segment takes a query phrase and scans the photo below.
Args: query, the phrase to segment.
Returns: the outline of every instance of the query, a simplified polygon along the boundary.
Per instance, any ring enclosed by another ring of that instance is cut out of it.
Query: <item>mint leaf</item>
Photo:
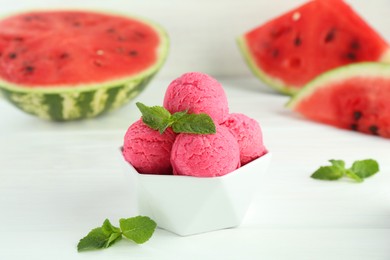
[[[177,112],[172,115],[164,107],[158,106],[149,107],[139,102],[136,103],[136,104],[142,114],[142,121],[151,128],[158,131],[162,134],[168,127],[172,127],[172,130],[177,133],[207,134],[212,134],[216,133],[216,128],[213,121],[209,115],[203,113],[199,114],[189,114],[185,111]]]
[[[324,180],[335,180],[339,179],[344,176],[348,177],[358,182],[363,182],[364,178],[370,177],[379,171],[379,167],[378,162],[372,159],[369,159],[357,161],[354,162],[351,168],[346,169],[344,161],[332,159],[328,161],[333,165],[331,166],[323,166],[321,167],[311,175],[312,178]]]
[[[121,232],[119,228],[112,226],[108,219],[106,219],[103,224],[102,227],[96,228],[90,231],[87,236],[81,239],[77,245],[78,251],[82,251],[96,249],[107,248],[113,244],[121,239]]]
[[[103,224],[102,227],[102,229],[105,234],[120,233],[121,233],[121,230],[117,227],[113,226],[108,219],[106,219]]]
[[[215,134],[216,132],[216,128],[214,123],[210,116],[206,114],[202,113],[200,114],[186,114],[182,115],[172,124],[172,128],[174,132],[179,133],[183,133],[204,134]]]
[[[138,217],[134,217],[126,219],[120,219],[120,227],[124,236],[138,244],[141,244],[149,240],[149,239],[152,235],[154,232],[157,225],[153,220],[148,217],[144,216],[136,216]]]
[[[163,107],[159,106],[157,106],[149,107],[139,102],[136,103],[136,104],[142,114],[142,121],[147,125],[153,129],[158,130],[162,133],[166,130],[167,126],[168,128],[172,122],[170,122],[170,118],[171,116],[170,112]]]
[[[368,159],[364,160],[361,160],[355,161],[350,169],[352,171],[358,176],[361,178],[366,178],[371,176],[375,174],[379,171],[379,166],[378,162],[372,159]]]
[[[346,176],[349,177],[358,182],[363,182],[363,179],[357,175],[357,174],[350,170],[346,170],[345,173]]]
[[[342,160],[336,160],[332,159],[328,161],[331,162],[332,165],[339,168],[339,169],[343,169],[344,171],[345,167],[345,162]]]
[[[315,179],[326,180],[337,180],[343,177],[344,173],[339,167],[335,166],[322,166],[314,172],[314,173],[310,176]]]
[[[77,248],[79,252],[89,250],[107,248],[122,239],[122,235],[130,239],[139,244],[143,243],[149,240],[153,233],[157,225],[153,220],[148,217],[142,216],[135,217],[126,219],[120,219],[120,228],[113,226],[108,219],[105,220],[102,226],[91,230],[88,235],[81,239],[78,244]]]
[[[110,237],[111,236],[104,233],[101,227],[91,230],[88,234],[88,235],[80,240],[77,246],[78,251],[82,251],[96,249],[106,248],[109,246],[108,242]]]

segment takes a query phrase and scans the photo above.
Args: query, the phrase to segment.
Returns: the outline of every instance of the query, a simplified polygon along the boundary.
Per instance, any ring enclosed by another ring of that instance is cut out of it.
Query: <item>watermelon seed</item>
[[[351,46],[350,44],[351,49],[356,50],[358,50],[360,47],[360,45],[358,41],[352,41]]]
[[[67,53],[63,53],[58,57],[61,59],[65,59],[69,57],[69,54]]]
[[[24,68],[24,69],[26,73],[33,73],[35,69],[33,66],[29,65]]]
[[[369,131],[374,135],[378,135],[378,130],[379,130],[377,126],[376,125],[372,125],[369,127]]]
[[[353,123],[355,124],[351,124],[350,128],[352,129],[350,130],[357,131],[358,129],[358,124]]]
[[[294,45],[296,46],[300,46],[302,42],[299,36],[297,36],[294,41]]]
[[[131,56],[133,57],[138,56],[138,52],[135,50],[131,50],[130,52],[129,50],[129,54],[128,52],[129,56]]]
[[[114,28],[110,28],[105,31],[108,33],[115,33],[116,30]]]
[[[23,38],[21,37],[16,37],[12,39],[15,41],[20,42],[24,41],[23,40]]]
[[[94,60],[94,64],[98,67],[102,67],[103,65],[102,61],[98,60]]]
[[[79,22],[73,22],[73,26],[76,27],[80,27],[81,25],[81,23]]]
[[[13,52],[11,53],[9,53],[8,57],[11,59],[13,59],[17,58],[17,54]]]
[[[327,34],[324,40],[326,44],[327,43],[328,43],[334,40],[335,36],[336,29],[335,31],[335,29],[331,29]]]
[[[354,121],[355,119],[356,121],[359,120],[362,116],[362,112],[358,111],[355,111],[353,114]]]
[[[346,56],[349,60],[354,61],[357,59],[356,54],[352,52],[348,52]]]

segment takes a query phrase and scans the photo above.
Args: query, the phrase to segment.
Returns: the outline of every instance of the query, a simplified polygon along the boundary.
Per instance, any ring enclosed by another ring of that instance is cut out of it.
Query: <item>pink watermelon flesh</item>
[[[359,76],[330,84],[325,87],[318,88],[315,92],[300,101],[293,109],[308,118],[323,123],[333,125],[337,127],[390,138],[390,77],[370,77]]]
[[[388,49],[388,44],[361,18],[347,5],[341,0],[314,0],[275,19],[249,32],[244,36],[249,52],[259,69],[270,77],[280,79],[287,88],[300,88],[315,77],[328,70],[351,63],[366,61],[378,61]]]
[[[152,66],[157,60],[157,51],[160,41],[160,36],[150,25],[135,19],[96,13],[76,11],[52,11],[50,12],[32,12],[10,17],[0,21],[0,76],[3,80],[29,87],[39,86],[43,87],[53,85],[71,85],[101,82],[113,80],[134,75]]]

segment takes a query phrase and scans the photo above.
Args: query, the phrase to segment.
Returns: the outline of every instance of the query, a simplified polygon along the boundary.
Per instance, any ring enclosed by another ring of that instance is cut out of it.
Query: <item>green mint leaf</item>
[[[141,244],[149,240],[149,239],[153,234],[157,225],[153,220],[148,217],[144,216],[136,216],[138,217],[134,217],[125,219],[120,219],[120,227],[124,236],[138,244]]]
[[[172,115],[172,119],[174,122],[179,120],[184,116],[187,114],[188,110],[184,110],[186,111],[177,112]]]
[[[340,168],[336,166],[322,166],[314,172],[314,173],[310,176],[315,179],[326,180],[337,180],[341,178],[344,174],[344,171],[340,170]]]
[[[121,239],[121,232],[119,228],[112,226],[108,219],[106,219],[103,224],[102,227],[96,228],[90,231],[87,236],[86,236],[80,240],[77,246],[79,252],[80,251],[106,248],[110,246]]]
[[[199,114],[182,114],[172,125],[173,132],[180,133],[203,134],[215,134],[216,132],[216,128],[214,123],[210,116],[206,114],[203,113]]]
[[[112,245],[118,241],[122,239],[122,233],[112,233],[109,238],[106,244],[106,248],[110,247]]]
[[[345,173],[346,176],[349,177],[358,182],[363,182],[363,179],[356,174],[352,171],[350,170],[346,170]]]
[[[375,174],[379,171],[379,166],[378,162],[372,159],[367,159],[365,160],[361,160],[355,161],[350,169],[352,171],[358,176],[363,179],[371,176]]]
[[[152,129],[157,130],[162,134],[168,127],[172,127],[172,130],[177,133],[207,134],[212,134],[216,133],[216,128],[213,121],[209,115],[203,113],[199,114],[189,114],[185,111],[177,112],[172,115],[171,116],[170,112],[163,107],[159,106],[154,106],[150,107],[143,104],[138,101],[136,104],[142,114],[142,121]]]
[[[88,234],[88,235],[80,240],[77,246],[78,251],[82,251],[96,249],[106,248],[107,246],[110,235],[108,235],[104,233],[102,228],[101,227],[91,230]]]
[[[332,159],[328,161],[331,162],[332,165],[339,168],[343,170],[345,170],[345,162],[342,160],[336,160]]]
[[[120,228],[113,226],[108,219],[106,219],[103,224],[102,227],[102,229],[104,233],[109,235],[113,233],[121,233],[121,232]]]
[[[154,106],[150,107],[143,104],[139,102],[136,103],[136,104],[142,114],[142,121],[147,125],[153,129],[158,130],[162,133],[172,124],[171,120],[171,116],[170,112],[163,107],[159,106]]]

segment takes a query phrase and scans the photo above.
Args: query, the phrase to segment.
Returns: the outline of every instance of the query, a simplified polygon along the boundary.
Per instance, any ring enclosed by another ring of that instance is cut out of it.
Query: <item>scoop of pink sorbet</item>
[[[257,121],[243,114],[237,113],[233,113],[228,116],[228,119],[222,124],[229,128],[237,140],[239,146],[240,152],[240,160],[242,166],[257,158],[267,153],[267,151],[263,143],[262,132],[260,126]]]
[[[157,131],[152,129],[143,123],[142,120],[138,120],[129,127],[124,138],[123,153],[125,160],[131,164],[139,173],[152,174],[172,174],[172,167],[170,161],[170,157],[172,146],[177,135],[170,129],[168,129],[162,134]]]
[[[212,118],[214,122],[219,124],[223,122],[227,116],[229,112],[227,98],[223,88],[218,81],[206,74],[195,72],[187,73],[176,79],[169,85],[166,91],[163,106],[172,113],[186,110],[190,113],[206,113]]]
[[[179,134],[176,139],[173,145],[171,155],[171,161],[173,168],[173,173],[176,175],[183,175],[201,177],[210,177],[221,176],[231,172],[240,167],[239,150],[238,144],[235,138],[225,126],[216,125],[216,134],[201,135],[193,134]]]

